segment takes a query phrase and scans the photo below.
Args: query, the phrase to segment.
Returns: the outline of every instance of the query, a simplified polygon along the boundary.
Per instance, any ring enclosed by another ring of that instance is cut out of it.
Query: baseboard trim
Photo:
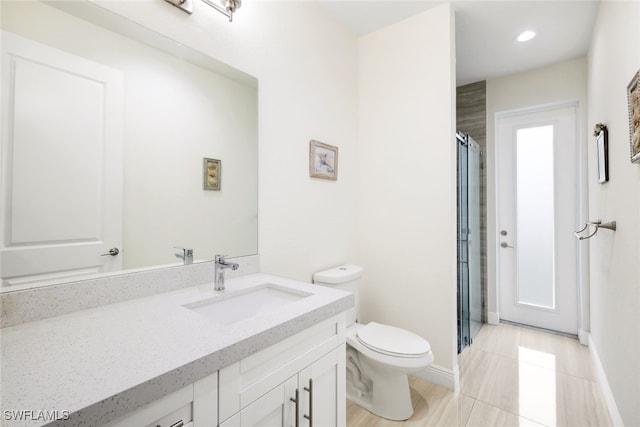
[[[598,353],[596,346],[591,336],[588,332],[584,332],[588,335],[588,345],[594,364],[596,371],[596,375],[607,406],[613,427],[624,427],[623,421],[619,411],[602,365]]]
[[[457,365],[453,370],[432,364],[422,371],[412,374],[413,375],[423,379],[431,383],[438,384],[453,390],[457,390],[459,387],[459,373]]]
[[[499,313],[495,312],[488,312],[487,315],[487,323],[493,325],[497,325],[501,322],[500,321]]]
[[[579,341],[582,345],[589,346],[589,332],[582,329],[579,329],[578,332],[578,337]]]

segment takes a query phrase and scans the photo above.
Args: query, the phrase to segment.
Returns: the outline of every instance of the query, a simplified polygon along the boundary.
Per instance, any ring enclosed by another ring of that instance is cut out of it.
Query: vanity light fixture
[[[164,0],[171,4],[177,7],[185,12],[189,14],[192,14],[193,10],[193,0]]]
[[[203,2],[229,18],[229,22],[233,22],[233,14],[242,4],[241,0],[220,0],[221,6],[215,3],[211,0],[202,0]]]
[[[515,39],[519,42],[524,42],[528,41],[532,39],[536,36],[536,33],[533,31],[528,30],[523,32]]]

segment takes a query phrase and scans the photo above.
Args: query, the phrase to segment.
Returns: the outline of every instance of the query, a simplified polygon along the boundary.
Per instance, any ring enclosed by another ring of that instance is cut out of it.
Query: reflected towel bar
[[[616,230],[616,221],[606,222],[608,223],[603,223],[599,220],[595,220],[597,221],[592,221],[586,222],[584,227],[580,230],[573,233],[579,240],[585,240],[590,238],[596,235],[596,234],[600,228],[608,229],[614,231]],[[586,236],[582,236],[579,234],[587,230],[590,225],[595,227],[594,232]]]

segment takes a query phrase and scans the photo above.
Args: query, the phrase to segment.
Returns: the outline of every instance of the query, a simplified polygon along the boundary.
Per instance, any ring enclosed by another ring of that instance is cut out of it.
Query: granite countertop
[[[353,296],[349,293],[264,274],[255,274],[227,280],[226,291],[215,292],[212,283],[113,304],[1,329],[0,336],[2,351],[0,370],[1,383],[0,402],[2,409],[0,425],[25,427],[45,425],[50,421],[37,418],[39,411],[57,411],[60,416],[68,415],[68,419],[49,424],[69,426],[95,426],[103,424],[196,381],[247,356],[354,306]],[[229,325],[220,325],[182,305],[212,298],[223,298],[234,292],[266,284],[273,284],[311,295],[278,308]],[[30,419],[18,421],[7,411],[20,411]]]

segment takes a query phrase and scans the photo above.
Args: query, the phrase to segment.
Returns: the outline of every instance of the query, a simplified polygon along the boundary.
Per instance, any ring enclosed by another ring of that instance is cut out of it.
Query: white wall
[[[607,221],[616,220],[618,228],[616,232],[601,232],[590,240],[591,324],[591,337],[598,353],[622,420],[626,426],[637,425],[640,420],[640,366],[638,362],[640,347],[640,165],[630,163],[629,134],[626,87],[640,67],[640,48],[629,40],[638,40],[638,24],[640,17],[640,2],[601,2],[589,56],[589,112],[588,116],[589,146],[589,216]],[[597,183],[597,160],[594,139],[591,135],[594,125],[599,122],[607,124],[609,131],[609,159],[610,181],[601,185]]]
[[[357,174],[357,106],[356,39],[316,4],[296,2],[248,2],[236,13],[232,23],[202,2],[194,1],[194,13],[189,15],[162,1],[146,0],[135,2],[91,1],[180,42],[184,43],[256,77],[259,82],[259,249],[262,271],[309,281],[313,272],[354,259],[355,254]],[[311,138],[339,147],[339,178],[337,182],[310,179],[308,172],[308,145]]]
[[[453,15],[449,4],[445,4],[365,36],[359,40],[359,140],[361,179],[358,262],[364,266],[360,319],[366,323],[373,320],[408,329],[428,339],[435,355],[435,364],[452,372],[456,368],[455,255],[455,220],[456,216],[455,183],[455,49]]]
[[[496,239],[498,235],[495,220],[497,216],[496,208],[495,171],[495,114],[499,112],[568,101],[578,101],[578,144],[580,151],[577,155],[586,162],[587,128],[586,120],[587,108],[587,65],[586,58],[579,58],[543,68],[487,81],[487,151],[486,155],[487,179],[487,270],[488,274],[487,305],[489,321],[497,319],[499,298],[496,287]],[[588,330],[588,279],[583,277],[581,309],[583,316],[580,323],[582,329]],[[578,190],[582,197],[582,210],[586,211],[586,189],[581,185],[586,179],[581,177]],[[584,276],[586,276],[586,254],[582,252],[579,256],[584,262]],[[587,212],[580,212],[579,216],[586,220]],[[583,244],[582,249],[587,250]]]

